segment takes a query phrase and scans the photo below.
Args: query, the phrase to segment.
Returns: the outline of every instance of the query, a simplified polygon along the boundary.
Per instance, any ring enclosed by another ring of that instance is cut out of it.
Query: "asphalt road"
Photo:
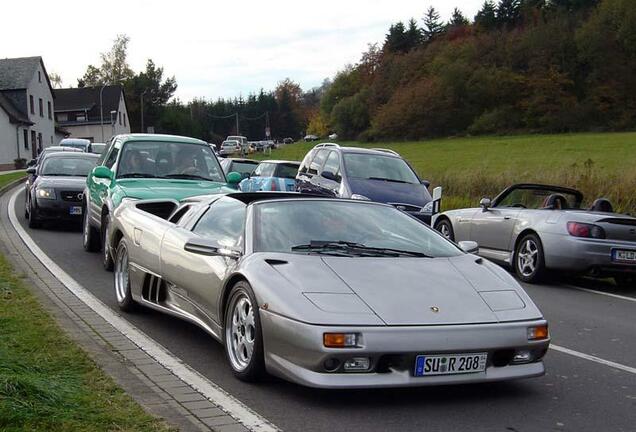
[[[220,345],[198,328],[182,321],[147,309],[124,317],[184,361],[280,428],[287,431],[513,431],[636,431],[636,374],[551,349],[545,360],[548,374],[540,378],[504,383],[410,389],[351,391],[325,391],[305,388],[273,378],[257,385],[242,383],[232,376]],[[525,286],[528,292],[550,322],[553,344],[636,368],[636,302],[579,290],[560,282],[551,285]],[[99,255],[86,253],[82,247],[80,227],[49,226],[36,230],[27,229],[23,213],[23,194],[16,200],[16,211],[22,224],[42,250],[70,275],[107,305],[117,311],[112,282],[113,275],[102,270]],[[636,290],[618,292],[610,286],[598,281],[575,281],[576,285],[636,298]]]

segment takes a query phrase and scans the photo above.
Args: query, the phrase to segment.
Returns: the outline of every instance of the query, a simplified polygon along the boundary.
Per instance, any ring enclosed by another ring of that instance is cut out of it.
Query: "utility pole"
[[[239,112],[235,113],[236,119],[236,134],[239,135],[240,135],[239,128]]]
[[[141,97],[140,105],[141,117],[141,133],[145,133],[144,130],[144,112],[143,110],[144,96],[148,90],[147,88],[142,92]]]

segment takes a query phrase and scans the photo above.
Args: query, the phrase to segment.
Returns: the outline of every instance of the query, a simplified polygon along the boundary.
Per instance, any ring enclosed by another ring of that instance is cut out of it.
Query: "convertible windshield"
[[[435,232],[409,216],[391,207],[374,204],[318,200],[291,200],[293,201],[263,202],[256,205],[255,234],[255,250],[260,251],[310,254],[314,253],[341,256],[431,257],[447,257],[456,256],[462,253],[456,246],[444,239]]]
[[[343,153],[346,175],[351,178],[358,178],[416,184],[421,183],[413,171],[404,160],[396,157],[364,153]]]
[[[137,142],[133,141],[125,144],[118,165],[117,178],[161,178],[184,179],[203,180],[219,182],[225,182],[225,177],[217,160],[209,146],[185,143],[141,141]]]
[[[95,166],[97,158],[92,158],[88,159],[77,157],[70,157],[66,158],[62,157],[50,157],[45,159],[41,172],[41,175],[46,176],[68,176],[87,177],[91,169]]]
[[[580,207],[580,199],[574,194],[559,190],[552,190],[548,188],[524,188],[517,188],[512,190],[497,203],[498,208],[506,207],[536,209],[547,208],[556,197],[560,197],[562,200],[559,208],[567,208],[572,209]]]

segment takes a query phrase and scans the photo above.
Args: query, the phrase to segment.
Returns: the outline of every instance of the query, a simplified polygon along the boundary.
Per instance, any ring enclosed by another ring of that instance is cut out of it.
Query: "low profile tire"
[[[41,224],[41,223],[37,215],[37,212],[30,203],[29,210],[28,227],[34,229],[40,228]]]
[[[453,241],[455,240],[454,235],[454,231],[451,222],[447,219],[443,219],[439,220],[435,225],[435,229],[439,232],[446,238],[449,240]]]
[[[226,356],[234,375],[240,380],[248,382],[255,382],[262,378],[265,374],[263,347],[262,332],[258,306],[250,285],[243,280],[234,285],[229,295],[225,311],[224,343]]]
[[[113,257],[112,257],[110,249],[108,246],[109,232],[109,216],[106,214],[102,221],[102,238],[103,266],[106,271],[112,271],[114,267]]]
[[[134,300],[131,293],[130,280],[128,246],[126,240],[122,239],[117,246],[114,264],[114,283],[116,299],[118,306],[122,311],[131,312],[135,310],[138,305]]]
[[[98,252],[100,249],[100,242],[98,230],[91,226],[89,220],[88,210],[87,206],[84,206],[83,211],[83,246],[86,252]]]
[[[518,242],[514,256],[514,264],[515,272],[522,281],[528,283],[537,283],[541,281],[545,274],[545,267],[544,254],[541,241],[536,234],[528,234]]]
[[[25,202],[24,213],[25,219],[29,220],[29,208],[30,204],[28,200],[29,199],[25,197]]]

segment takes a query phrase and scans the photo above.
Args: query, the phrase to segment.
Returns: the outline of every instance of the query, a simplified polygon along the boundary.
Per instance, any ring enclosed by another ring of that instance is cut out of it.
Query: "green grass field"
[[[21,172],[15,172],[7,174],[2,174],[0,171],[0,188],[1,188],[13,181],[21,178],[26,176],[24,175],[26,175],[24,171],[19,171]]]
[[[171,430],[165,423],[148,415],[108,377],[98,368],[86,354],[67,337],[23,285],[22,281],[13,274],[6,260],[0,254],[0,431],[60,432],[75,431],[166,431]]]
[[[444,209],[476,205],[482,196],[493,196],[509,184],[521,182],[537,182],[555,184],[579,188],[586,196],[586,204],[601,196],[608,197],[619,211],[636,212],[636,133],[586,133],[582,134],[500,136],[492,137],[450,138],[416,142],[391,142],[373,143],[343,142],[339,144],[350,146],[389,148],[398,152],[411,164],[422,178],[430,180],[433,186],[441,185],[444,189]],[[302,160],[304,156],[316,143],[298,142],[272,152],[271,156],[258,154],[258,158]]]

